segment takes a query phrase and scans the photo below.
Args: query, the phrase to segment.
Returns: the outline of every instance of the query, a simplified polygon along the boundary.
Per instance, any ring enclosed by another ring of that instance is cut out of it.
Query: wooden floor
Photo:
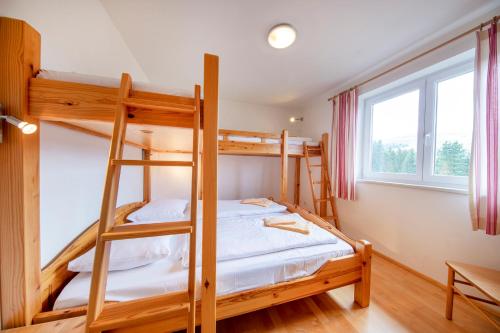
[[[444,318],[445,304],[445,292],[438,287],[377,256],[374,256],[372,270],[372,288],[371,305],[364,310],[353,303],[353,287],[349,286],[327,293],[252,313],[217,322],[217,333],[250,332],[339,332],[343,333],[354,332],[454,332],[480,333],[496,332],[495,328],[482,319],[459,297],[455,298],[454,318],[452,322]]]

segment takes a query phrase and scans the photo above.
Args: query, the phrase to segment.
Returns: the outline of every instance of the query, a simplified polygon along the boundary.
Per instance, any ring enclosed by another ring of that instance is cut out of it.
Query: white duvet
[[[217,261],[219,262],[250,257],[305,247],[328,244],[336,244],[337,238],[329,232],[310,222],[303,220],[308,223],[309,231],[307,235],[295,232],[275,228],[265,227],[263,219],[266,217],[288,215],[288,213],[275,213],[271,214],[225,218],[219,218],[217,224]],[[188,236],[178,236],[172,242],[172,247],[179,249],[178,256],[182,258],[183,266],[188,268],[189,248]],[[201,265],[201,237],[197,237],[197,266]],[[202,222],[198,221],[198,230],[202,231]],[[201,235],[200,231],[197,235]]]

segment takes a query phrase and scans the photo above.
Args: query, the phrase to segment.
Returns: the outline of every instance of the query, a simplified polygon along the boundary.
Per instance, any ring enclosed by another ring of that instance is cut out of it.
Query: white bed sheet
[[[224,295],[278,283],[310,275],[316,271],[329,259],[354,253],[353,248],[345,242],[339,239],[337,243],[290,250],[247,258],[221,262],[217,263],[217,295]],[[175,291],[187,289],[187,269],[182,268],[181,262],[169,257],[149,265],[124,271],[109,272],[107,289],[105,299],[109,301],[125,301]],[[79,273],[63,290],[55,302],[54,309],[60,309],[88,304],[91,273]],[[201,268],[197,267],[197,285],[200,286]],[[199,298],[199,286],[197,289]]]

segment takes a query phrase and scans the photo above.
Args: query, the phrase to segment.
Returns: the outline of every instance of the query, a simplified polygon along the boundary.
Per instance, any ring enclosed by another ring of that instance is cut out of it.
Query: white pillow
[[[146,265],[167,257],[170,253],[170,236],[160,236],[158,237],[143,238],[120,240],[112,241],[111,246],[109,267],[109,271],[114,271],[125,270]],[[79,272],[91,272],[93,268],[93,264],[95,252],[95,247],[68,263],[68,271]]]
[[[180,199],[159,199],[152,201],[136,211],[128,215],[127,219],[133,222],[169,222],[173,219],[178,219],[184,217],[184,213],[188,204],[188,200]]]

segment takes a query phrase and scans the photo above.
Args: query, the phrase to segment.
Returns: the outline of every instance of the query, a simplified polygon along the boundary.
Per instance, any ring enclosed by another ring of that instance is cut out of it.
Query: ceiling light
[[[268,42],[271,46],[275,48],[280,49],[286,48],[293,44],[296,38],[296,31],[291,25],[287,24],[280,24],[273,27],[270,31],[268,35]]]
[[[302,117],[291,117],[290,116],[289,121],[293,123],[297,121],[303,121],[304,118]]]

